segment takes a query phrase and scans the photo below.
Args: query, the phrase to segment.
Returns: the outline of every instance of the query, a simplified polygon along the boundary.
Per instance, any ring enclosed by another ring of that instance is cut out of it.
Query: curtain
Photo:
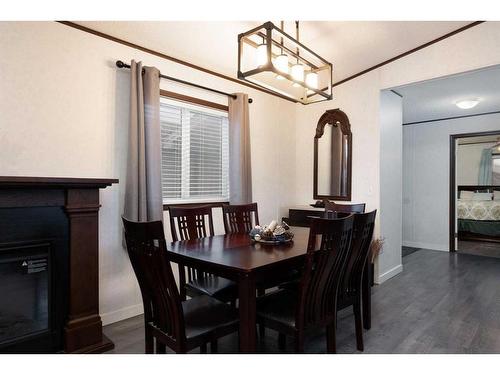
[[[159,70],[153,67],[143,67],[141,62],[136,63],[133,59],[131,65],[130,108],[129,140],[125,194],[124,218],[135,221],[148,221],[163,220],[163,210],[161,176],[161,150],[160,123]]]
[[[250,147],[250,139],[249,118],[248,95],[240,93],[236,93],[236,98],[229,97],[229,177],[230,201],[233,204],[243,204],[252,202],[251,156]]]
[[[479,170],[479,174],[478,183],[480,185],[492,185],[492,152],[491,148],[485,148],[482,152]]]

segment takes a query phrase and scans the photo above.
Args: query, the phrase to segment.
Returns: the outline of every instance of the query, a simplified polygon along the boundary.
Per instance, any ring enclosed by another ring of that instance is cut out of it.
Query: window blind
[[[199,106],[186,105],[162,98],[160,109],[162,160],[162,177],[163,199],[165,203],[174,203],[178,201],[228,200],[229,196],[228,169],[229,158],[228,137],[228,122],[227,113],[216,111]]]

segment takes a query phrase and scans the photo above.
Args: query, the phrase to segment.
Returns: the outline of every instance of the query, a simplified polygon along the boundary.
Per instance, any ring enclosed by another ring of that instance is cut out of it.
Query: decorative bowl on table
[[[293,240],[294,235],[289,226],[285,221],[279,224],[274,220],[268,225],[263,227],[257,226],[251,230],[249,234],[252,239],[256,242],[268,244],[276,244],[285,243],[289,242]]]

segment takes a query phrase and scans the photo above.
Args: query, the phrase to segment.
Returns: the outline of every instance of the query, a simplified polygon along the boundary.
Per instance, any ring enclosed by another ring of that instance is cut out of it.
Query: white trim
[[[383,273],[378,276],[377,284],[381,284],[386,281],[402,272],[403,271],[403,267],[402,264],[400,264],[395,267]]]
[[[200,203],[218,203],[229,202],[229,197],[225,198],[216,197],[214,198],[185,198],[187,199],[182,198],[165,200],[164,199],[163,204],[168,205],[176,205]]]
[[[118,310],[101,314],[101,318],[103,326],[104,326],[123,320],[139,315],[143,314],[143,304],[142,303],[123,308]]]
[[[228,111],[216,109],[194,103],[192,104],[178,99],[163,97],[165,96],[160,96],[160,101],[170,105],[187,109],[197,111],[203,113],[224,117],[228,118]]]
[[[403,241],[403,246],[411,247],[430,250],[444,251],[449,252],[448,245],[444,245],[431,243],[419,242],[407,241]]]

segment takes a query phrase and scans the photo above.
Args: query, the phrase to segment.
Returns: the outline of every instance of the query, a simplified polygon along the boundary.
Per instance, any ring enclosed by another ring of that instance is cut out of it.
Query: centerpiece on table
[[[250,235],[253,240],[257,242],[264,243],[275,244],[282,243],[286,243],[292,241],[294,235],[287,223],[283,221],[280,225],[274,219],[269,225],[262,227],[258,225],[250,231]]]

